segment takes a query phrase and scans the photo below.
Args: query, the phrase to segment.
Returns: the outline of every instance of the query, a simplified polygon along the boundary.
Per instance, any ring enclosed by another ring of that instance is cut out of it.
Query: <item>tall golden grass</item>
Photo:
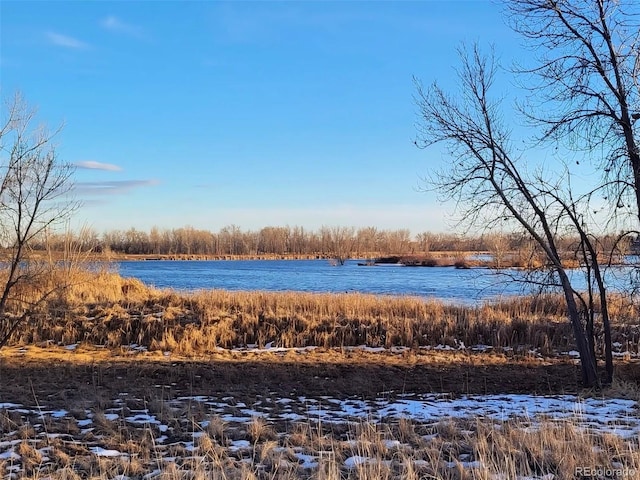
[[[321,294],[294,292],[236,291],[211,290],[189,293],[151,288],[136,279],[124,278],[114,272],[78,269],[61,273],[61,278],[47,277],[46,282],[66,285],[38,308],[12,337],[10,344],[24,344],[48,341],[65,344],[84,342],[116,347],[135,343],[144,347],[186,354],[208,353],[220,347],[227,348],[249,345],[292,347],[318,346],[327,348],[362,345],[387,347],[402,346],[412,348],[441,345],[456,346],[488,345],[496,348],[537,349],[543,354],[572,348],[572,333],[565,316],[564,304],[560,296],[522,297],[476,306],[449,305],[438,301],[412,297],[388,297],[352,293],[340,294]],[[610,302],[613,321],[613,340],[632,352],[637,352],[640,335],[638,310],[621,297],[613,297]],[[39,292],[43,287],[22,287],[18,294],[24,302],[29,300],[30,288]]]

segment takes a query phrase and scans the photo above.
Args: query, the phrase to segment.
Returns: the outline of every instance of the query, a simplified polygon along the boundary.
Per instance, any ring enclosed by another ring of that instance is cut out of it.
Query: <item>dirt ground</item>
[[[142,398],[164,397],[169,398],[186,395],[232,396],[250,401],[267,392],[284,396],[296,395],[373,398],[381,394],[391,396],[406,393],[490,394],[510,393],[551,394],[575,393],[579,392],[579,367],[574,360],[565,358],[540,359],[507,357],[499,354],[481,353],[437,352],[398,354],[326,350],[303,353],[291,352],[280,354],[226,352],[199,359],[182,358],[155,353],[123,351],[111,352],[100,349],[83,349],[68,351],[58,347],[50,348],[27,347],[7,349],[0,352],[0,401],[27,404],[45,403],[50,408],[88,405],[107,401],[124,392]],[[623,382],[640,384],[640,365],[635,361],[619,361],[616,365],[616,377]]]

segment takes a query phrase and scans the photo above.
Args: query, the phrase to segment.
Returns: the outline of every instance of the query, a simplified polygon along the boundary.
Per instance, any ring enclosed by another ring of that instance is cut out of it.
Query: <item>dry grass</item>
[[[264,436],[264,425],[250,425],[245,430],[236,425],[221,432],[198,431],[185,433],[183,440],[166,445],[155,442],[158,434],[147,427],[135,428],[128,424],[118,441],[105,442],[94,436],[77,441],[55,439],[47,441],[35,436],[17,443],[12,449],[19,457],[0,466],[5,469],[10,466],[18,478],[45,479],[68,479],[85,478],[105,480],[123,476],[131,478],[202,479],[279,479],[283,480],[306,479],[342,480],[359,479],[417,479],[433,478],[449,480],[537,478],[574,479],[580,467],[616,468],[625,474],[613,478],[635,478],[640,471],[640,453],[637,440],[626,440],[615,435],[582,429],[569,422],[548,422],[534,425],[518,420],[496,422],[477,418],[426,424],[413,423],[408,420],[388,423],[321,424],[310,421],[293,424]],[[112,457],[100,457],[92,453],[90,446],[101,443],[124,454]],[[196,423],[194,419],[182,418],[184,425]],[[190,440],[193,446],[185,447]]]
[[[150,349],[193,355],[215,351],[218,347],[229,348],[249,345],[291,347],[319,346],[328,348],[362,345],[387,347],[402,346],[412,348],[441,345],[452,346],[484,344],[495,348],[536,349],[543,354],[572,348],[572,333],[564,315],[564,306],[560,296],[522,297],[496,304],[477,306],[455,306],[413,297],[389,297],[359,294],[318,294],[294,292],[238,292],[215,290],[187,293],[149,288],[136,279],[126,279],[105,271],[94,273],[78,269],[67,282],[68,287],[52,298],[15,333],[11,340],[12,345],[45,342],[68,344],[85,342],[114,348],[134,344]],[[615,297],[610,300],[613,323],[613,341],[622,343],[622,349],[637,354],[640,329],[637,308]]]
[[[35,480],[140,478],[176,480],[217,479],[324,479],[328,480],[373,479],[510,479],[525,476],[558,480],[576,478],[577,467],[621,468],[632,479],[640,470],[638,439],[627,440],[611,434],[584,430],[569,422],[551,422],[534,425],[523,421],[493,422],[484,418],[421,424],[405,419],[389,423],[323,424],[314,421],[272,424],[259,417],[239,428],[193,405],[177,407],[163,395],[144,394],[145,402],[125,401],[120,408],[121,419],[111,420],[97,390],[107,374],[96,351],[79,349],[73,352],[75,369],[90,370],[91,381],[79,383],[83,393],[94,391],[91,414],[92,430],[84,430],[68,418],[44,422],[48,437],[42,435],[28,419],[14,412],[0,411],[0,442],[10,441],[18,459],[6,456],[0,463],[1,478],[30,478]],[[452,306],[416,298],[344,294],[339,295],[296,293],[205,291],[188,294],[149,288],[140,282],[104,271],[95,273],[80,270],[63,273],[67,288],[46,303],[12,338],[12,345],[54,342],[106,345],[115,349],[133,344],[152,349],[194,355],[250,344],[290,347],[401,346],[413,348],[443,344],[453,346],[482,344],[526,350],[537,347],[543,354],[571,348],[571,333],[560,297],[520,298],[498,304],[473,307]],[[613,297],[614,339],[634,353],[638,352],[639,327],[637,309]],[[121,418],[140,408],[147,409],[172,430],[171,446],[158,441],[162,433],[153,425],[133,426]],[[638,399],[637,384],[618,381],[612,388],[615,395]],[[99,458],[90,448],[97,446],[115,449],[127,455]],[[157,365],[147,375],[158,375],[187,384]],[[321,374],[343,378],[345,370],[335,370],[327,361]],[[87,412],[70,402],[65,407],[80,419]],[[112,379],[122,375],[121,366],[111,360]],[[5,358],[2,372],[6,381],[11,359]],[[350,362],[368,363],[345,350]],[[471,368],[472,357],[460,361],[460,353],[454,360]],[[299,369],[304,361],[295,356],[291,361]],[[52,357],[61,373],[68,368]],[[30,292],[24,288],[19,294],[28,301]],[[217,369],[215,379],[222,382],[222,368]],[[238,382],[251,378],[247,369]],[[181,368],[174,358],[173,375]],[[301,458],[310,458],[312,463],[302,463]]]

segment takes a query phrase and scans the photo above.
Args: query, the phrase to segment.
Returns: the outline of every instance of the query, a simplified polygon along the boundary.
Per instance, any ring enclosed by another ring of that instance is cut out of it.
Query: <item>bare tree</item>
[[[56,288],[43,287],[34,294],[27,296],[18,294],[21,288],[27,287],[33,290],[44,284],[41,279],[47,272],[45,265],[33,255],[32,242],[46,230],[59,222],[66,220],[76,205],[68,196],[71,186],[72,166],[60,160],[56,153],[52,135],[43,127],[35,124],[35,111],[28,107],[18,93],[8,104],[6,113],[0,127],[0,239],[0,262],[2,266],[0,288],[0,348],[6,344],[13,333]]]
[[[617,211],[627,208],[640,219],[640,147],[636,122],[640,117],[640,11],[637,0],[504,0],[507,6],[508,20],[514,29],[524,37],[535,58],[534,66],[522,65],[516,67],[525,86],[531,93],[526,104],[521,109],[535,125],[543,127],[540,140],[556,142],[576,151],[588,153],[581,160],[597,155],[593,161],[605,177],[603,183],[608,185],[608,193],[603,195]]]
[[[455,97],[442,90],[436,83],[425,90],[418,81],[416,101],[420,110],[419,134],[418,145],[425,148],[438,143],[444,144],[453,159],[452,165],[437,173],[431,180],[445,199],[455,199],[463,217],[470,223],[490,228],[505,225],[522,230],[544,253],[550,277],[536,277],[541,285],[556,285],[561,288],[581,361],[582,379],[585,386],[599,385],[594,344],[588,335],[593,336],[593,328],[589,329],[589,319],[594,319],[595,303],[585,301],[583,295],[576,290],[562,260],[559,242],[565,235],[579,237],[583,257],[594,274],[598,293],[600,293],[604,330],[609,329],[605,288],[596,248],[589,230],[592,224],[585,208],[595,191],[577,196],[571,190],[570,183],[565,180],[568,171],[545,172],[541,169],[531,172],[527,171],[525,152],[516,152],[513,148],[509,129],[501,119],[501,102],[492,99],[492,88],[497,68],[493,58],[483,56],[476,45],[471,52],[460,50],[462,64],[459,70],[460,91]],[[613,374],[612,367],[607,356],[607,383]],[[606,349],[610,354],[610,335],[605,335]]]
[[[490,233],[485,240],[487,246],[493,258],[493,262],[496,268],[501,269],[505,262],[507,253],[509,252],[509,242],[507,236],[502,232],[497,233]]]
[[[370,226],[372,227],[367,227],[359,228],[356,233],[356,236],[359,254],[365,253],[370,256],[373,254],[378,253],[380,249],[379,244],[380,233],[376,227]]]
[[[416,235],[416,240],[418,251],[422,253],[429,253],[431,248],[431,239],[433,235],[428,232],[423,232]]]
[[[342,266],[352,255],[356,240],[354,227],[343,227],[339,226],[327,227],[321,227],[321,233],[326,243],[327,243],[328,251],[337,265]]]
[[[401,230],[387,231],[386,234],[386,248],[389,253],[402,254],[400,253],[410,252],[410,242],[411,238],[409,230],[405,229],[399,229]]]

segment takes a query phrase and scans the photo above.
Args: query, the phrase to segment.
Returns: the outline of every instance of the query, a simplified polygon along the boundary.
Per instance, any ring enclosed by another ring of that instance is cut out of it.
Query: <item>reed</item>
[[[27,344],[47,341],[62,344],[86,342],[115,348],[125,345],[135,344],[148,348],[190,355],[211,352],[220,347],[229,348],[251,345],[260,346],[298,347],[315,346],[329,348],[364,345],[375,347],[434,347],[439,345],[453,347],[480,345],[525,351],[536,349],[543,354],[572,348],[572,333],[565,316],[565,308],[561,296],[520,297],[476,306],[451,305],[438,301],[412,297],[379,296],[351,293],[339,294],[320,294],[297,292],[234,291],[212,290],[188,293],[150,288],[136,279],[126,279],[113,272],[79,270],[65,280],[68,286],[41,306],[11,338],[11,344]],[[637,353],[640,334],[637,307],[621,297],[612,296],[610,300],[613,323],[613,340],[632,353]],[[27,300],[29,292],[24,288],[19,294]]]

